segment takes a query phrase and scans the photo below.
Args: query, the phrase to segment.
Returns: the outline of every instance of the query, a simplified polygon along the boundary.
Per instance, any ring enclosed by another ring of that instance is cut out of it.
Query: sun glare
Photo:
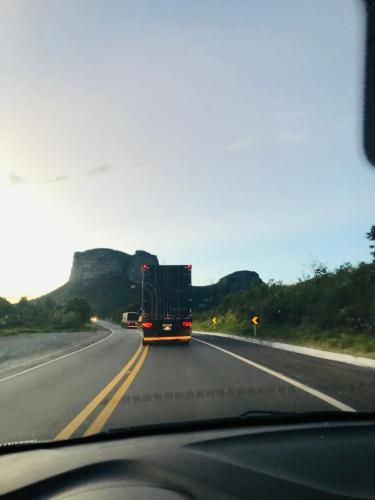
[[[2,215],[1,228],[1,257],[0,265],[1,287],[0,294],[9,298],[12,302],[17,301],[22,294],[30,298],[37,296],[62,284],[67,280],[69,271],[69,262],[65,257],[65,249],[70,261],[72,251],[65,248],[63,234],[57,223],[55,224],[49,211],[47,202],[36,189],[28,185],[0,186],[0,211]]]

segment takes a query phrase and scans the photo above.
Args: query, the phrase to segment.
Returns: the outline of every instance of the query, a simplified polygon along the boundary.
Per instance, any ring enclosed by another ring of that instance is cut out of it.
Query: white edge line
[[[31,367],[16,373],[0,379],[0,383],[24,374],[34,370],[50,364],[60,360],[74,355],[85,350],[95,346],[108,339],[114,334],[116,330],[112,329],[111,333],[102,339],[94,343],[84,347],[77,350],[47,361],[37,365]],[[110,328],[104,327],[108,330]]]
[[[375,359],[328,351],[307,347],[273,341],[259,340],[261,339],[243,337],[231,334],[218,332],[209,332],[195,331],[194,333],[201,335],[205,335],[219,337],[230,338],[244,342],[273,348],[281,350],[293,352],[321,359],[324,359],[366,368],[375,368]]]
[[[254,362],[208,342],[195,338],[194,340],[205,344],[209,346],[225,353],[241,361],[267,373],[288,383],[314,396],[320,399],[334,407],[338,408],[340,410],[350,412],[356,412],[356,410],[325,394],[319,391],[305,385],[293,379],[259,364]]]

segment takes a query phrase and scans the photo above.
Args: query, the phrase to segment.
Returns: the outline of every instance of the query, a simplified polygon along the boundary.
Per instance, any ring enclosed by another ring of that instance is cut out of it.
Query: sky
[[[375,169],[366,163],[361,144],[364,31],[364,15],[361,2],[353,0],[224,1],[112,0],[0,0],[0,282],[0,295],[15,300],[22,295],[37,296],[60,286],[68,280],[74,252],[99,247],[113,248],[132,254],[139,248],[158,255],[161,264],[193,263],[193,284],[206,285],[231,272],[244,269],[257,271],[263,280],[296,281],[316,258],[332,269],[343,263],[371,260],[365,234],[375,222]]]

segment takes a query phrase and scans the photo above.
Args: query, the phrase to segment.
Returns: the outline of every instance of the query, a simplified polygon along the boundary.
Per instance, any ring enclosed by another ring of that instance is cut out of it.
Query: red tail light
[[[191,327],[192,325],[192,321],[183,321],[182,324],[183,327]]]
[[[150,268],[149,267],[147,264],[143,264],[142,268],[144,269],[142,270],[146,270]]]
[[[186,266],[185,264],[185,269],[191,270],[192,269],[192,265],[191,264],[187,264]]]
[[[144,322],[143,324],[143,328],[152,328],[153,324],[152,322]]]

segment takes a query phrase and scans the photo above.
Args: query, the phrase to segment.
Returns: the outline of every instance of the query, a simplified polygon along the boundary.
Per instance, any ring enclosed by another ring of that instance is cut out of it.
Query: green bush
[[[214,315],[218,318],[217,331],[237,332],[243,334],[252,334],[249,320],[252,313],[260,316],[261,323],[258,334],[267,337],[289,339],[294,338],[298,342],[311,339],[342,349],[353,349],[360,344],[363,351],[367,352],[369,348],[375,349],[375,263],[361,263],[355,267],[346,263],[333,272],[328,272],[324,266],[320,266],[311,277],[292,285],[287,285],[271,281],[267,284],[262,284],[243,292],[226,297],[215,309],[195,316],[195,325],[207,330],[214,330],[211,319]]]
[[[69,300],[66,303],[57,305],[50,299],[43,301],[29,301],[24,297],[16,304],[11,304],[4,299],[0,299],[0,332],[15,331],[41,331],[71,329],[81,329],[90,320],[90,307],[86,300],[76,297]]]

